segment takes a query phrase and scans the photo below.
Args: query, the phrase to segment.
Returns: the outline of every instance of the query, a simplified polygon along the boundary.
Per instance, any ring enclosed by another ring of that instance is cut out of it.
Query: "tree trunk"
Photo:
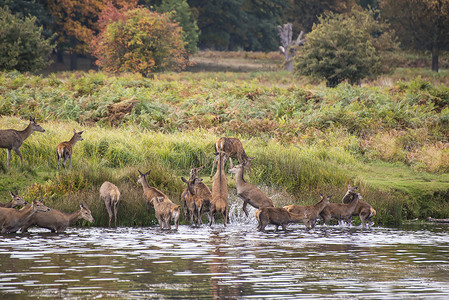
[[[70,69],[71,71],[76,70],[77,70],[78,66],[77,67],[78,57],[77,53],[71,53],[70,58]]]
[[[57,60],[58,63],[62,63],[64,62],[63,51],[60,49],[59,48],[56,52]]]
[[[437,45],[434,45],[432,49],[432,69],[433,71],[438,72],[439,70],[439,49]]]

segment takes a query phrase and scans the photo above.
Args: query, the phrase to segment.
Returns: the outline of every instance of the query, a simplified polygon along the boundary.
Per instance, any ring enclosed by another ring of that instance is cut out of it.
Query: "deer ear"
[[[85,131],[83,130],[84,131],[80,131],[79,134],[81,134]]]
[[[11,196],[14,197],[16,196],[10,191],[9,191]]]
[[[320,198],[324,198],[323,194],[320,192],[319,193]]]
[[[143,175],[141,171],[139,169],[138,171],[139,175]]]
[[[184,183],[188,183],[188,179],[187,181],[184,177],[181,177],[181,179]]]
[[[200,166],[197,170],[197,172],[200,172],[204,167],[205,166]]]
[[[151,170],[150,170],[143,175],[146,176],[150,174]]]

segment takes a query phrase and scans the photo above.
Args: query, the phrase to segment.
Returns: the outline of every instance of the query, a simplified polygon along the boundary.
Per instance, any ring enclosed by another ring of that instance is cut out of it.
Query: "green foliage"
[[[54,46],[51,42],[51,38],[45,38],[42,34],[42,27],[35,26],[36,17],[27,17],[23,20],[12,14],[9,9],[0,8],[0,70],[16,70],[22,72],[39,70],[47,66],[49,62],[48,58]]]
[[[183,38],[183,32],[181,27],[171,21],[169,14],[161,14],[142,8],[127,10],[125,8],[118,10],[110,3],[107,9],[104,10],[100,19],[99,24],[101,29],[99,34],[95,37],[91,43],[92,54],[97,57],[97,64],[106,71],[117,72],[137,72],[148,77],[151,73],[167,70],[176,70],[183,69],[187,63],[186,55]]]
[[[374,20],[373,13],[369,11],[365,12],[353,11],[351,15],[339,15],[331,13],[319,18],[320,23],[314,26],[313,30],[307,36],[307,40],[299,53],[296,57],[296,70],[298,74],[303,75],[326,79],[328,87],[334,87],[345,80],[347,80],[352,84],[357,83],[364,78],[381,74],[383,63],[379,50],[389,50],[395,46],[389,34],[385,33],[385,29],[383,25]]]
[[[185,47],[187,53],[192,54],[198,51],[197,43],[198,43],[200,33],[197,25],[197,21],[193,17],[187,0],[163,0],[160,5],[157,6],[157,11],[161,13],[165,13],[174,12],[172,16],[173,20],[179,23],[183,30],[185,34],[183,39],[186,44]]]

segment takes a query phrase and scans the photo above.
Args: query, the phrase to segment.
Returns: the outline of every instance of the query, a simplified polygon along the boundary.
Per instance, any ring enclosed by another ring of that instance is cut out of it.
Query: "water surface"
[[[45,230],[35,228],[28,234],[2,235],[0,241],[0,295],[16,299],[45,298],[167,298],[201,298],[240,299],[245,298],[294,299],[303,298],[424,299],[446,299],[449,294],[449,231],[447,225],[422,225],[418,227],[386,228],[379,227],[363,230],[359,227],[319,226],[307,233],[302,225],[290,226],[291,231],[262,233],[256,231],[255,221],[234,219],[226,229],[222,224],[198,228],[182,225],[178,231],[162,231],[155,227],[106,229],[102,228],[69,228],[65,234],[52,234]]]

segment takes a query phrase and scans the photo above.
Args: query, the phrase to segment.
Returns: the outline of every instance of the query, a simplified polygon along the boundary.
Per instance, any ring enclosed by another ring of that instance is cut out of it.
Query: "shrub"
[[[27,17],[23,20],[14,15],[9,10],[0,7],[0,69],[5,70],[16,70],[22,72],[40,70],[47,66],[49,62],[48,58],[54,47],[50,38],[43,37],[42,32],[42,27],[35,26],[36,17]]]
[[[170,14],[160,14],[156,12],[152,12],[144,8],[138,8],[127,10],[123,8],[119,10],[110,3],[102,13],[99,22],[100,32],[92,41],[90,45],[94,56],[98,58],[96,63],[106,71],[117,72],[138,72],[144,76],[148,76],[154,72],[169,70],[176,70],[183,69],[187,63],[187,55],[184,46],[183,36],[184,34],[180,26],[170,20]]]
[[[351,15],[343,15],[330,13],[319,18],[319,24],[314,26],[312,32],[307,35],[307,40],[299,54],[296,58],[296,72],[301,75],[311,76],[319,79],[324,78],[327,82],[327,86],[333,87],[346,80],[353,84],[358,82],[362,79],[370,76],[377,75],[384,71],[382,64],[383,63],[380,50],[395,48],[395,44],[392,40],[391,35],[385,31],[385,26],[374,20],[373,12],[367,12],[353,11]]]

